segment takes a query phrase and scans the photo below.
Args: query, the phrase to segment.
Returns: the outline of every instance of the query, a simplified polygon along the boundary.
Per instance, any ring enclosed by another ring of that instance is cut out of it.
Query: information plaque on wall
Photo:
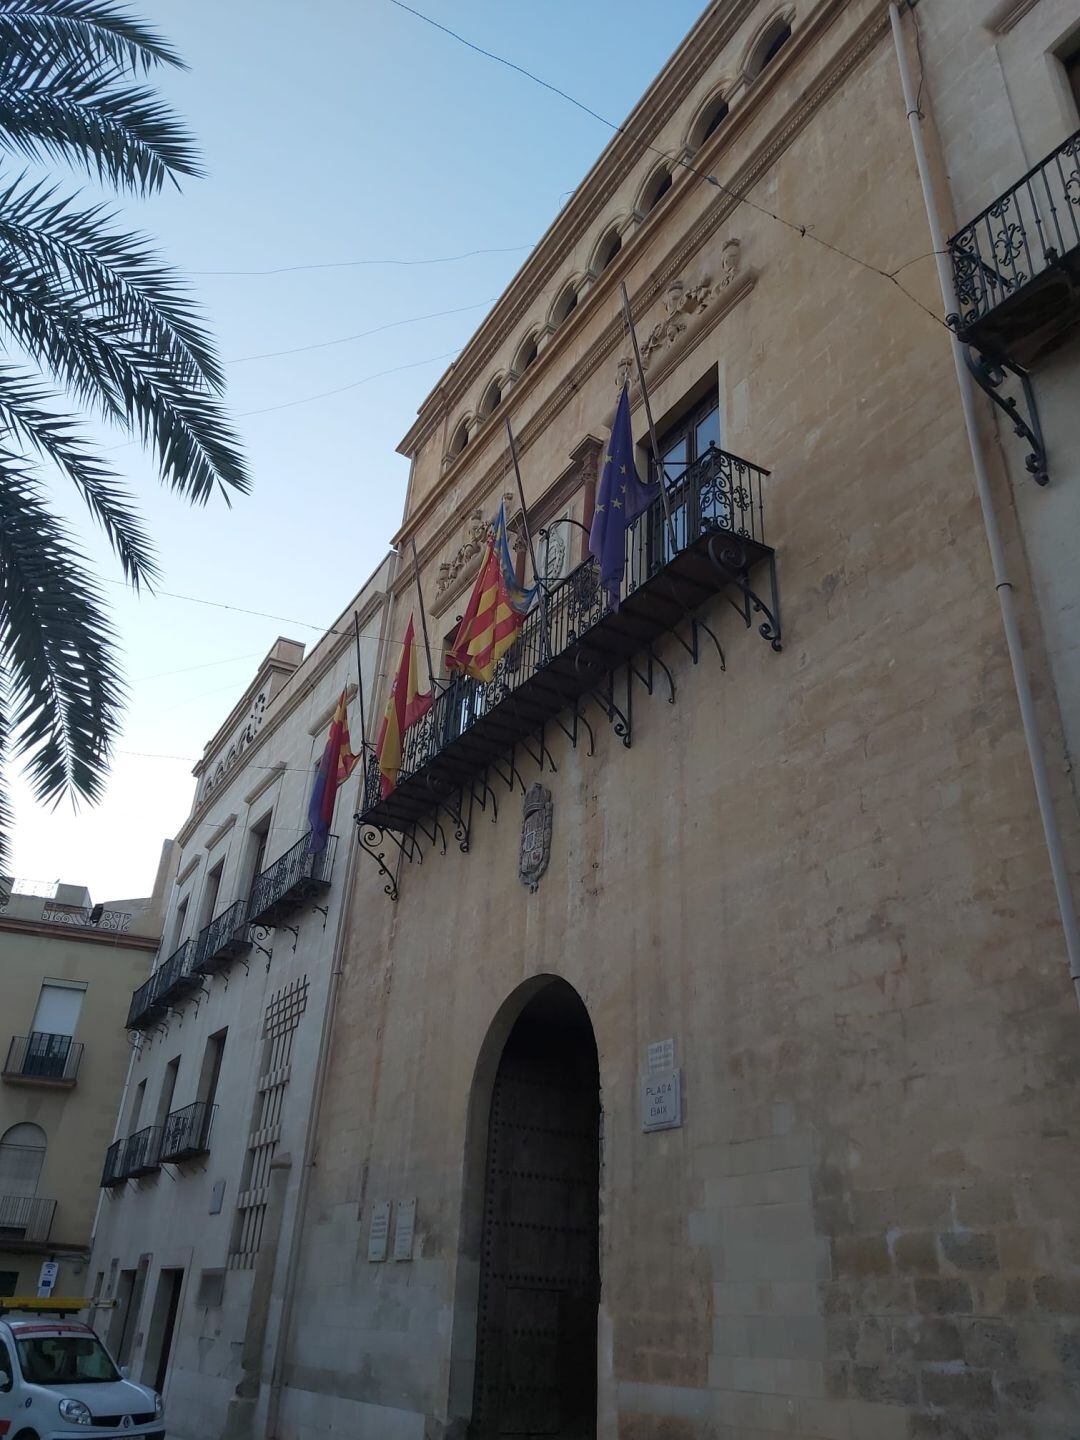
[[[377,1202],[373,1207],[370,1225],[367,1257],[370,1262],[381,1262],[387,1259],[392,1202]]]
[[[641,1077],[641,1122],[643,1131],[647,1132],[681,1127],[682,1123],[681,1094],[681,1073],[677,1068],[666,1072],[645,1075]]]
[[[393,1261],[407,1261],[412,1259],[415,1228],[416,1200],[410,1199],[397,1202],[397,1216],[393,1250]]]

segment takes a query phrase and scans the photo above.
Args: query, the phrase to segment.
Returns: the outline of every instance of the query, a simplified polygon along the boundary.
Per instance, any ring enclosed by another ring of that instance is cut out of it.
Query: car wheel
[[[19,1432],[14,1438],[14,1440],[39,1440],[37,1433],[31,1430],[26,1429]]]

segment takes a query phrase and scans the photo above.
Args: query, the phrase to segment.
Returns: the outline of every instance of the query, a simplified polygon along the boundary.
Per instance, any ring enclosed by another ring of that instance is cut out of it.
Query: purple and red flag
[[[333,716],[325,748],[318,767],[308,809],[308,817],[310,826],[309,851],[321,852],[325,847],[332,822],[337,792],[340,787],[348,779],[359,759],[351,750],[347,716],[346,691],[343,690]]]

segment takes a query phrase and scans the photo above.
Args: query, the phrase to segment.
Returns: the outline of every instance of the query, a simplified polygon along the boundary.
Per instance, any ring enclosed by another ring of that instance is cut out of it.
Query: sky
[[[120,568],[63,480],[54,495],[107,584],[131,694],[105,797],[96,807],[42,809],[16,775],[12,874],[23,880],[87,885],[96,901],[149,893],[163,840],[177,832],[192,805],[192,764],[244,690],[278,634],[313,643],[376,568],[400,522],[408,464],[395,450],[426,394],[481,320],[612,136],[603,125],[522,76],[471,51],[387,0],[137,0],[133,8],[174,42],[191,69],[156,73],[153,80],[198,137],[207,175],[148,200],[117,201],[124,225],[150,234],[192,285],[228,367],[228,401],[254,477],[251,495],[194,509],[159,487],[153,461],[119,432],[95,431],[120,475],[137,492],[163,571],[156,596],[133,596],[120,582]],[[420,0],[416,8],[557,85],[615,122],[623,119],[697,18],[704,0]],[[58,175],[72,190],[89,188],[84,177]],[[467,255],[446,263],[399,263]]]

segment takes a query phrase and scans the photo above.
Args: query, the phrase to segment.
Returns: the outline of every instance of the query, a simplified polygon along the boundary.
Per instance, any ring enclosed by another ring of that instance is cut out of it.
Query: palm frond
[[[82,211],[39,185],[20,190],[17,183],[0,192],[0,323],[33,360],[105,417],[122,422],[155,446],[162,480],[178,492],[201,502],[217,487],[226,498],[230,489],[248,490],[247,470],[222,405],[215,398],[224,383],[221,365],[190,307],[184,304],[176,274],[163,266],[143,238],[114,232],[101,206]]]
[[[184,61],[168,43],[113,0],[0,0],[0,49],[38,50],[54,58],[53,63],[107,62],[130,72],[148,72],[159,65],[187,69]]]
[[[7,785],[5,763],[9,728],[7,720],[8,704],[6,677],[1,663],[0,666],[0,873],[7,869],[11,858],[9,839],[12,829],[13,818],[9,791]]]
[[[93,454],[77,431],[75,420],[45,407],[54,397],[32,378],[10,366],[0,365],[0,435],[6,429],[9,443],[13,437],[28,443],[40,454],[52,460],[80,491],[92,515],[101,525],[118,556],[127,579],[137,590],[142,583],[153,584],[159,573],[150,539],[137,516],[132,495],[118,483],[115,474]]]
[[[58,160],[83,168],[90,177],[139,194],[157,193],[167,179],[201,174],[193,139],[164,103],[147,89],[103,85],[99,73],[71,70],[17,84],[10,84],[0,62],[0,148],[38,162]]]
[[[47,509],[38,486],[19,457],[0,450],[0,511],[5,519],[0,531],[0,661],[7,679],[5,708],[10,751],[25,758],[31,784],[39,802],[55,801],[67,792],[95,801],[103,792],[108,770],[110,745],[119,723],[124,692],[106,610],[97,587],[60,521]]]

